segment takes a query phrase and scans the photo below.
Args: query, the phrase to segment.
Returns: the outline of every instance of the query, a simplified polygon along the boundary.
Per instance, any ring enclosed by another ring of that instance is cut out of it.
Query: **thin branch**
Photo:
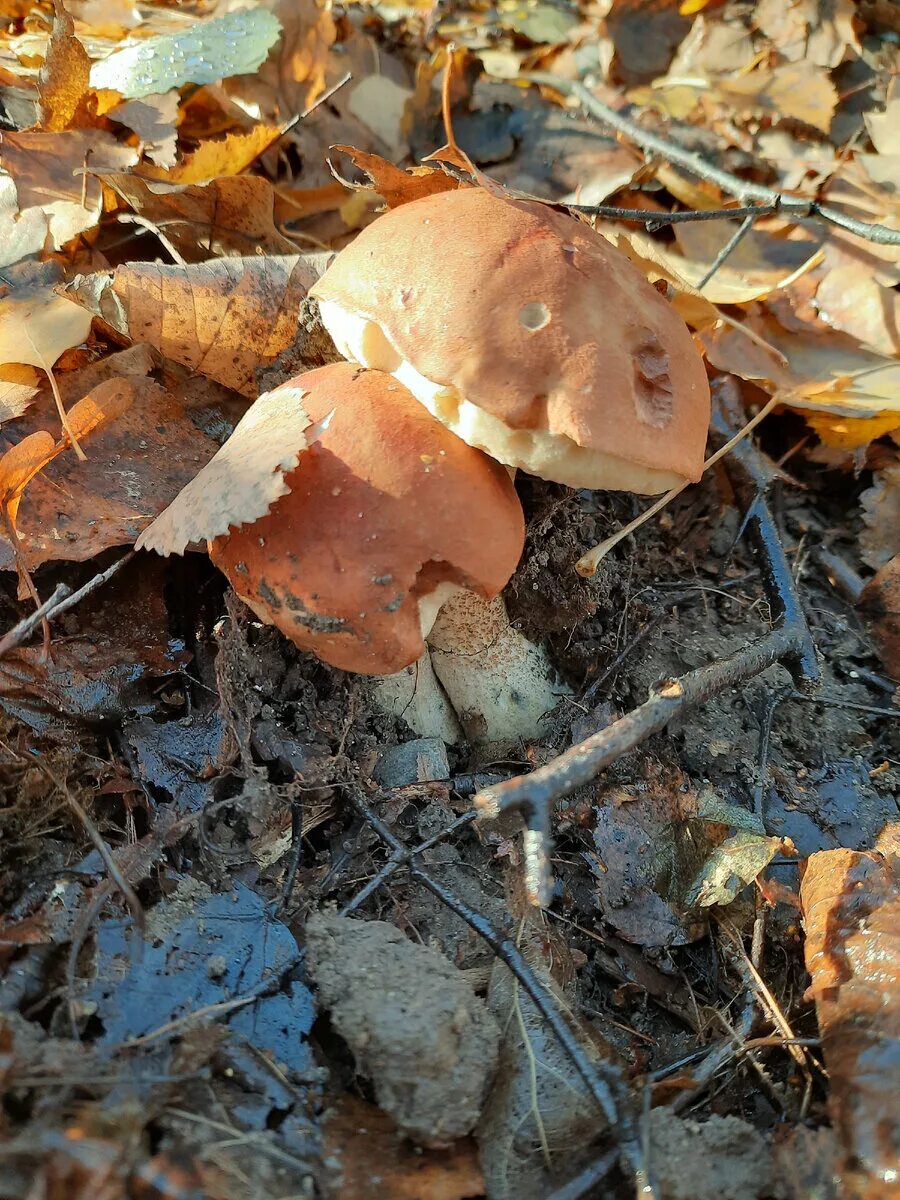
[[[756,217],[755,215],[747,215],[729,239],[719,251],[711,265],[696,285],[697,292],[701,292],[714,276],[727,259],[733,253],[753,227]]]
[[[71,595],[71,590],[67,585],[60,583],[50,597],[4,635],[0,642],[0,659],[27,640],[35,630],[52,611],[57,604]]]
[[[868,241],[888,245],[900,245],[900,231],[881,224],[862,222],[833,207],[798,196],[780,193],[775,189],[743,179],[708,162],[704,157],[652,132],[600,101],[580,82],[563,79],[549,73],[538,72],[524,75],[520,78],[573,97],[596,119],[622,133],[637,145],[688,171],[699,178],[715,185],[744,202],[753,201],[776,207],[786,216],[795,220],[811,219],[827,222]]]

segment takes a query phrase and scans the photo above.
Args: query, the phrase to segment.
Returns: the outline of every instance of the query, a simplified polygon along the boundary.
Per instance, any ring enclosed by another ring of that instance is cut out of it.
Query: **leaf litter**
[[[654,1104],[642,1140],[660,1196],[806,1197],[839,1173],[847,1195],[884,1195],[898,1133],[881,1114],[897,1104],[890,1074],[867,1066],[893,1053],[897,1001],[888,924],[896,893],[897,706],[897,244],[776,209],[752,218],[667,224],[673,212],[734,208],[742,194],[691,173],[567,101],[565,85],[580,80],[618,116],[699,153],[748,186],[771,186],[897,231],[896,32],[883,5],[607,1],[596,9],[541,3],[440,11],[282,2],[187,12],[164,4],[71,2],[12,8],[1,38],[0,309],[4,605],[13,640],[0,661],[4,920],[0,924],[0,1070],[16,1101],[3,1116],[1,1155],[9,1196],[182,1194],[194,1198],[280,1195],[539,1196],[586,1170],[604,1195],[634,1194],[626,1143],[630,1109]],[[574,691],[541,738],[486,764],[468,747],[450,748],[446,778],[377,784],[375,765],[412,736],[403,719],[376,711],[366,683],[323,667],[242,611],[201,552],[204,541],[268,511],[310,439],[297,378],[335,353],[306,294],[326,264],[383,206],[470,185],[620,212],[586,216],[677,305],[716,379],[730,376],[748,416],[776,400],[757,435],[771,463],[779,531],[823,667],[819,698],[802,698],[779,666],[689,712],[561,805],[555,821],[557,892],[543,915],[520,899],[527,850],[514,827],[456,822],[473,790],[539,765],[639,705],[655,683],[721,660],[767,630],[770,616],[746,548],[728,460],[615,549],[588,582],[572,569],[585,550],[634,518],[629,498],[518,479],[530,535],[509,599],[515,622],[545,646]],[[428,1059],[451,979],[477,1028],[499,1027],[500,1065]],[[343,1013],[351,998],[315,958],[316,922],[348,930],[342,968],[378,1034],[377,1054]],[[527,987],[493,956],[511,945],[577,1038],[576,1058],[565,1052]],[[390,834],[420,849],[408,870],[388,870],[377,826],[356,815],[360,789]],[[398,953],[428,947],[399,988],[368,949],[380,930]],[[621,1120],[608,1127],[578,1066],[610,1079]],[[468,906],[491,916],[501,940],[481,943],[458,917]],[[51,598],[41,644],[34,599]],[[554,74],[561,88],[528,85],[532,71]],[[624,1170],[614,1165],[609,1132],[622,1139]],[[414,1150],[401,1134],[451,1145]],[[334,902],[352,911],[341,917],[313,915]],[[359,896],[381,871],[388,886]],[[61,429],[55,391],[75,436]]]

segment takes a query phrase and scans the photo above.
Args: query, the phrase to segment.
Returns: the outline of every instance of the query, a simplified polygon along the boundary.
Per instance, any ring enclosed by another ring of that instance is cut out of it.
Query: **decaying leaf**
[[[122,102],[108,111],[106,116],[132,130],[138,135],[143,152],[153,163],[162,168],[172,167],[176,159],[176,151],[179,93],[173,90],[160,94],[154,94],[138,99]]]
[[[456,180],[436,167],[419,167],[404,171],[380,156],[345,145],[335,145],[331,150],[346,154],[358,169],[368,177],[370,187],[384,199],[388,208],[398,207],[402,204],[444,191],[454,190],[460,186]],[[341,180],[348,187],[354,186]]]
[[[86,122],[86,101],[90,88],[90,59],[84,47],[75,35],[73,19],[60,4],[56,8],[53,25],[45,59],[38,81],[41,115],[41,128],[48,132],[60,131]]]
[[[872,486],[864,491],[861,496],[862,515],[866,527],[859,536],[863,559],[868,566],[879,569],[900,553],[900,464],[889,466],[874,474]]]
[[[234,11],[221,17],[195,21],[178,33],[156,37],[136,39],[134,43],[114,51],[91,68],[90,79],[92,87],[110,89],[127,98],[137,98],[165,92],[188,83],[201,84],[215,83],[224,77],[257,70],[281,34],[281,26],[275,17],[265,9],[258,7]]]
[[[687,894],[688,903],[702,908],[729,905],[744,887],[759,875],[781,849],[781,839],[765,836],[757,831],[739,830],[713,850]]]
[[[135,175],[117,174],[104,177],[105,181],[123,197],[142,220],[159,229],[161,237],[187,262],[205,261],[211,257],[259,254],[286,255],[294,252],[295,246],[277,230],[273,218],[275,192],[268,180],[252,175],[217,178],[206,184],[188,185],[151,180]]]
[[[605,1123],[583,1081],[545,1024],[530,998],[506,966],[497,961],[492,971],[488,995],[489,1006],[503,1033],[496,1076],[482,1113],[478,1134],[487,1194],[495,1200],[541,1200],[593,1158],[597,1142],[605,1130]],[[573,971],[570,955],[563,941],[527,922],[518,943],[540,984],[547,988],[567,1015],[567,1019],[587,1059],[615,1065],[614,1051],[592,1030],[578,1020],[570,1006]]]
[[[18,550],[29,571],[48,561],[87,559],[112,546],[133,543],[138,534],[214,454],[217,445],[193,425],[176,397],[145,376],[149,360],[145,348],[133,348],[96,365],[60,376],[60,387],[78,438],[89,437],[87,461],[80,462],[42,428],[56,421],[53,400],[46,388],[25,417],[5,427],[4,435],[21,438],[13,452],[36,437],[49,438],[54,447],[30,482],[19,507],[17,522],[20,536]],[[0,539],[0,569],[13,569],[16,559],[8,539]],[[122,374],[114,373],[117,360]]]
[[[822,68],[834,68],[840,64],[849,48],[859,53],[860,48],[853,22],[854,6],[851,0],[792,0],[788,4],[781,0],[760,0],[754,6],[752,17],[754,23],[770,39],[780,55],[792,62],[807,60]]]
[[[380,1193],[396,1200],[465,1200],[483,1195],[484,1182],[478,1162],[475,1144],[471,1139],[462,1139],[446,1150],[416,1148],[398,1134],[394,1123],[382,1110],[346,1093],[324,1116],[325,1153],[333,1167],[325,1184],[327,1200],[370,1200]]]
[[[102,318],[115,330],[139,342],[151,344],[167,357],[250,397],[257,395],[254,374],[258,367],[269,364],[292,343],[297,332],[301,303],[318,275],[302,256],[220,259],[185,267],[138,263],[121,265],[113,275],[78,276],[65,293]]]
[[[158,518],[144,531],[137,543],[138,549],[152,549],[163,555],[181,554],[189,543],[206,541],[227,533],[230,527],[255,521],[266,514],[274,502],[289,491],[284,478],[297,464],[300,455],[307,446],[306,431],[310,423],[302,407],[303,387],[291,382],[260,396],[250,408],[226,443]]]
[[[900,1151],[900,1079],[896,1068],[900,1044],[900,877],[891,859],[878,854],[839,849],[811,855],[800,887],[806,932],[805,954],[829,1078],[829,1112],[845,1151],[845,1195],[881,1200],[895,1195]]]
[[[884,668],[891,677],[900,683],[900,553],[883,566],[869,582],[862,592],[859,603]]]

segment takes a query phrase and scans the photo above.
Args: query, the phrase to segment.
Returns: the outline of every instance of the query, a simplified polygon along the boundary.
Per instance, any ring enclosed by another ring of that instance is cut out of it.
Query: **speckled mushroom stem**
[[[507,745],[537,737],[546,731],[542,721],[569,689],[556,679],[546,651],[530,642],[511,625],[503,597],[488,601],[468,590],[460,590],[442,605],[427,640],[434,672],[447,695],[469,740],[480,744]]]

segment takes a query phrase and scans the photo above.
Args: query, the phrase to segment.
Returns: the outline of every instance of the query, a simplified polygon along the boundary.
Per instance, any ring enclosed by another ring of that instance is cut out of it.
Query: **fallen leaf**
[[[108,110],[106,116],[137,133],[143,153],[160,168],[171,168],[176,162],[176,153],[179,93],[174,90],[159,94],[151,94],[142,98],[123,102]]]
[[[863,491],[860,498],[862,515],[866,527],[860,534],[860,545],[864,562],[870,567],[878,569],[900,554],[900,465],[893,465],[874,473],[872,486]]]
[[[243,101],[248,111],[254,110],[276,119],[290,119],[304,111],[325,91],[329,62],[329,52],[337,37],[337,31],[330,4],[313,0],[263,0],[266,7],[280,23],[282,30],[281,38],[271,55],[254,75],[230,80],[225,88],[232,97]]]
[[[703,79],[713,78],[723,74],[740,73],[751,66],[754,58],[753,45],[743,21],[708,20],[702,15],[695,20],[670,65],[669,74],[676,78],[699,77]]]
[[[25,412],[39,389],[41,378],[33,367],[16,364],[7,364],[0,367],[0,425],[21,415]]]
[[[124,264],[112,275],[78,276],[65,292],[107,322],[114,329],[136,341],[151,344],[165,356],[248,396],[256,396],[255,370],[270,363],[295,340],[301,303],[318,275],[301,256],[214,260],[185,267],[144,263]]]
[[[696,879],[686,893],[687,903],[703,908],[729,905],[744,888],[760,874],[782,848],[780,839],[745,830],[739,830],[714,849],[707,859]]]
[[[91,326],[91,314],[73,302],[55,294],[48,286],[13,291],[0,300],[0,363],[23,363],[46,370],[53,365],[64,351],[87,340]]]
[[[867,112],[864,117],[865,125],[873,144],[880,155],[900,156],[900,89],[894,84],[888,94],[883,112]]]
[[[347,102],[348,111],[382,141],[394,157],[402,157],[406,149],[406,138],[403,127],[405,109],[413,94],[412,89],[402,87],[386,76],[374,74],[366,77],[353,87]]]
[[[17,522],[20,536],[19,551],[29,571],[48,561],[83,561],[110,547],[132,544],[140,532],[178,493],[214,454],[218,446],[191,423],[177,397],[138,373],[97,379],[98,371],[86,367],[61,378],[61,386],[71,419],[80,427],[81,437],[90,432],[86,462],[80,462],[70,453],[60,453],[28,486],[19,508]],[[53,400],[45,391],[25,417],[5,427],[3,434],[11,438],[56,421]],[[14,569],[14,551],[8,540],[0,539],[0,569]],[[143,356],[127,351],[113,357],[134,370]]]
[[[851,0],[790,0],[789,4],[781,0],[758,0],[751,14],[753,22],[772,42],[781,56],[792,62],[807,60],[821,68],[834,68],[841,63],[848,49],[860,54],[861,49],[854,27],[854,5]]]
[[[125,170],[137,161],[137,150],[119,144],[104,130],[69,130],[55,133],[3,131],[0,135],[0,161],[9,178],[0,177],[0,266],[8,265],[48,248],[57,249],[97,223],[102,209],[102,191],[100,181],[86,171],[89,167],[101,170]]]
[[[511,30],[535,44],[561,44],[566,42],[568,34],[580,21],[575,12],[551,3],[544,3],[539,0],[502,0],[498,6],[500,27]]]
[[[900,1035],[900,879],[888,860],[879,854],[840,849],[816,853],[809,858],[800,888],[806,931],[805,959],[811,982],[829,1080],[829,1112],[845,1154],[847,1194],[886,1198],[894,1192],[900,1146],[900,1110],[896,1064]]]
[[[227,533],[230,527],[254,522],[266,514],[277,499],[290,491],[284,477],[296,467],[300,456],[307,445],[306,431],[310,423],[302,406],[303,388],[293,381],[259,397],[244,416],[227,442],[139,538],[136,548],[155,550],[162,555],[181,554],[189,543],[210,540]]]
[[[393,208],[423,197],[458,188],[460,184],[453,178],[438,168],[430,167],[416,167],[407,171],[397,167],[377,154],[365,152],[350,146],[337,144],[331,148],[333,152],[345,153],[357,168],[369,178],[369,186],[383,198],[388,208]],[[351,188],[358,186],[342,179],[344,185]]]
[[[263,62],[281,34],[281,25],[265,8],[238,9],[221,17],[195,21],[178,33],[140,39],[113,52],[92,66],[90,76],[91,87],[110,89],[129,99],[165,92],[188,83],[201,84],[215,83],[226,77],[256,70]]]
[[[81,124],[88,124],[87,100],[90,90],[90,58],[82,44],[75,35],[72,18],[59,3],[56,8],[44,63],[38,78],[38,89],[40,96],[40,127],[47,132],[56,132]]]
[[[827,337],[818,332],[789,331],[760,310],[748,313],[742,331],[727,325],[700,333],[709,361],[716,367],[757,383],[784,403],[798,409],[828,412],[842,417],[867,418],[900,411],[900,362],[868,351],[848,336],[834,332]]]
[[[866,620],[868,628],[883,666],[891,678],[900,682],[900,554],[885,564],[867,584],[860,597],[859,606]]]
[[[215,179],[206,184],[178,184],[148,179],[135,175],[117,173],[103,178],[142,219],[158,229],[162,238],[187,262],[199,262],[215,257],[259,254],[290,255],[296,247],[276,229],[273,217],[275,193],[271,183],[265,178],[247,175]]]
[[[414,1147],[397,1133],[395,1123],[381,1110],[349,1094],[344,1094],[326,1113],[323,1120],[324,1152],[331,1166],[323,1187],[329,1200],[372,1200],[378,1194],[396,1200],[463,1200],[482,1196],[484,1189],[475,1143],[469,1138],[456,1141],[451,1148],[439,1150]]]
[[[614,71],[626,85],[648,82],[665,74],[676,47],[684,38],[690,27],[688,19],[679,13],[678,4],[668,0],[611,0],[606,17],[606,30],[615,47]]]
[[[4,452],[0,460],[0,504],[9,509],[13,518],[22,493],[28,484],[51,460],[56,452],[57,441],[48,431],[42,430],[30,434]]]
[[[769,115],[777,121],[787,118],[801,122],[827,134],[838,102],[837,91],[827,75],[807,59],[770,69],[762,68],[742,77],[721,79],[716,83],[717,94],[743,112]]]
[[[118,38],[124,31],[137,27],[141,22],[141,15],[131,0],[67,0],[68,9],[76,20],[91,28],[93,33]]]
[[[155,178],[173,183],[203,183],[221,176],[237,176],[282,136],[283,127],[257,123],[250,130],[230,133],[225,138],[204,140],[196,151],[186,156],[171,168],[146,167],[143,173],[146,178]]]

